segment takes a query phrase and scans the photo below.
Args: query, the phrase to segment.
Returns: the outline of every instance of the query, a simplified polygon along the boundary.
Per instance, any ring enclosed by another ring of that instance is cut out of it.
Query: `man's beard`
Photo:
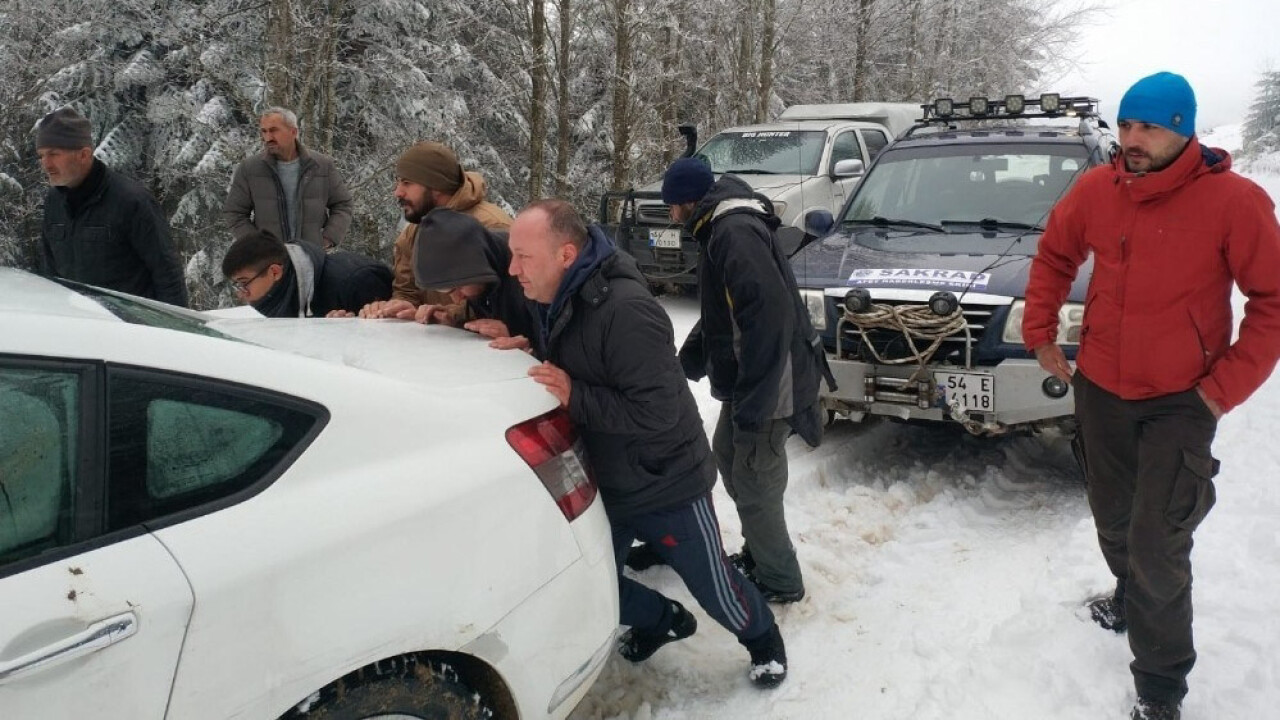
[[[431,198],[427,197],[423,199],[422,207],[414,207],[407,201],[400,202],[405,220],[410,223],[419,223],[426,214],[435,208],[430,199]]]
[[[1161,171],[1172,165],[1181,155],[1186,149],[1189,143],[1183,143],[1175,149],[1170,150],[1167,155],[1159,156],[1150,152],[1144,152],[1142,160],[1149,164],[1147,167],[1141,170],[1136,170],[1132,165],[1128,156],[1125,156],[1125,167],[1127,171],[1132,172],[1152,173]]]

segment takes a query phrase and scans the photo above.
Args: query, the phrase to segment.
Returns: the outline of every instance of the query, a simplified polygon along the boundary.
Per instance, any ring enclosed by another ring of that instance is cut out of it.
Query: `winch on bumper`
[[[1069,425],[1073,416],[1073,397],[1068,386],[1062,385],[1063,397],[1052,398],[1045,387],[1046,375],[1035,360],[1004,360],[997,366],[968,369],[950,366],[927,366],[927,373],[918,373],[918,367],[888,366],[838,359],[829,356],[828,361],[839,388],[834,393],[824,389],[822,400],[825,409],[859,420],[868,414],[911,420],[960,423],[973,434],[999,434],[1018,429],[1039,429]]]
[[[913,421],[959,423],[974,435],[995,435],[1019,430],[1070,429],[1074,426],[1074,403],[1070,385],[1046,373],[1032,357],[991,357],[991,344],[1000,338],[988,336],[988,329],[1021,318],[1010,318],[1013,299],[988,296],[962,306],[951,292],[936,292],[926,300],[921,291],[892,293],[894,300],[873,303],[868,292],[860,289],[848,290],[844,297],[832,297],[838,290],[831,288],[825,293],[836,318],[834,354],[828,346],[828,361],[838,389],[823,388],[822,400],[825,410],[857,421],[869,414]],[[1009,346],[1001,339],[1001,355]]]

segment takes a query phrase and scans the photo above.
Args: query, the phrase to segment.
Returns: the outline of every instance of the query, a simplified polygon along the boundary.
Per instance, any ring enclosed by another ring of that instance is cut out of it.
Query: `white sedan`
[[[482,339],[464,331],[389,321],[226,319],[0,268],[0,717],[125,719],[437,717],[566,717],[597,676],[614,645],[618,605],[608,524],[566,413],[525,372],[534,361],[522,352],[490,350]]]

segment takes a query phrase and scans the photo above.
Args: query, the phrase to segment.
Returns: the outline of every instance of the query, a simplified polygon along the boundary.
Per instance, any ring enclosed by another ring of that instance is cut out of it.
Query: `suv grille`
[[[989,326],[993,314],[1001,305],[984,305],[967,302],[962,307],[962,313],[968,325],[970,342],[969,355],[974,365],[978,364],[978,348]],[[888,329],[876,328],[867,331],[867,337],[881,357],[887,360],[899,360],[912,357],[910,345],[902,332]],[[847,359],[875,362],[875,357],[869,349],[856,325],[844,320],[839,326],[841,354]],[[961,332],[944,339],[930,360],[930,364],[940,364],[964,366],[966,361],[966,335]],[[896,301],[877,301],[877,304],[896,306],[923,304],[918,302]],[[926,349],[931,341],[916,339],[917,348]],[[843,315],[843,309],[836,298],[832,298],[838,314]]]
[[[657,224],[666,225],[671,224],[669,206],[661,203],[648,204],[638,205],[637,212],[640,222],[646,224]]]

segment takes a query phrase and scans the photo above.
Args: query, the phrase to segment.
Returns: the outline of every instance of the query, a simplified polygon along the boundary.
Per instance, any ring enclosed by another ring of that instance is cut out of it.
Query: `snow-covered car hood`
[[[809,288],[852,287],[949,290],[955,292],[973,291],[1015,298],[1023,298],[1039,234],[999,232],[956,232],[945,234],[869,229],[836,233],[809,244],[790,261],[799,286]],[[1067,299],[1083,303],[1092,267],[1091,259],[1079,273]]]
[[[528,354],[518,351],[498,351],[488,347],[488,340],[468,331],[400,320],[326,319],[228,319],[215,316],[209,323],[210,328],[231,337],[265,347],[360,369],[419,384],[447,388],[527,377],[527,369],[535,362]]]

